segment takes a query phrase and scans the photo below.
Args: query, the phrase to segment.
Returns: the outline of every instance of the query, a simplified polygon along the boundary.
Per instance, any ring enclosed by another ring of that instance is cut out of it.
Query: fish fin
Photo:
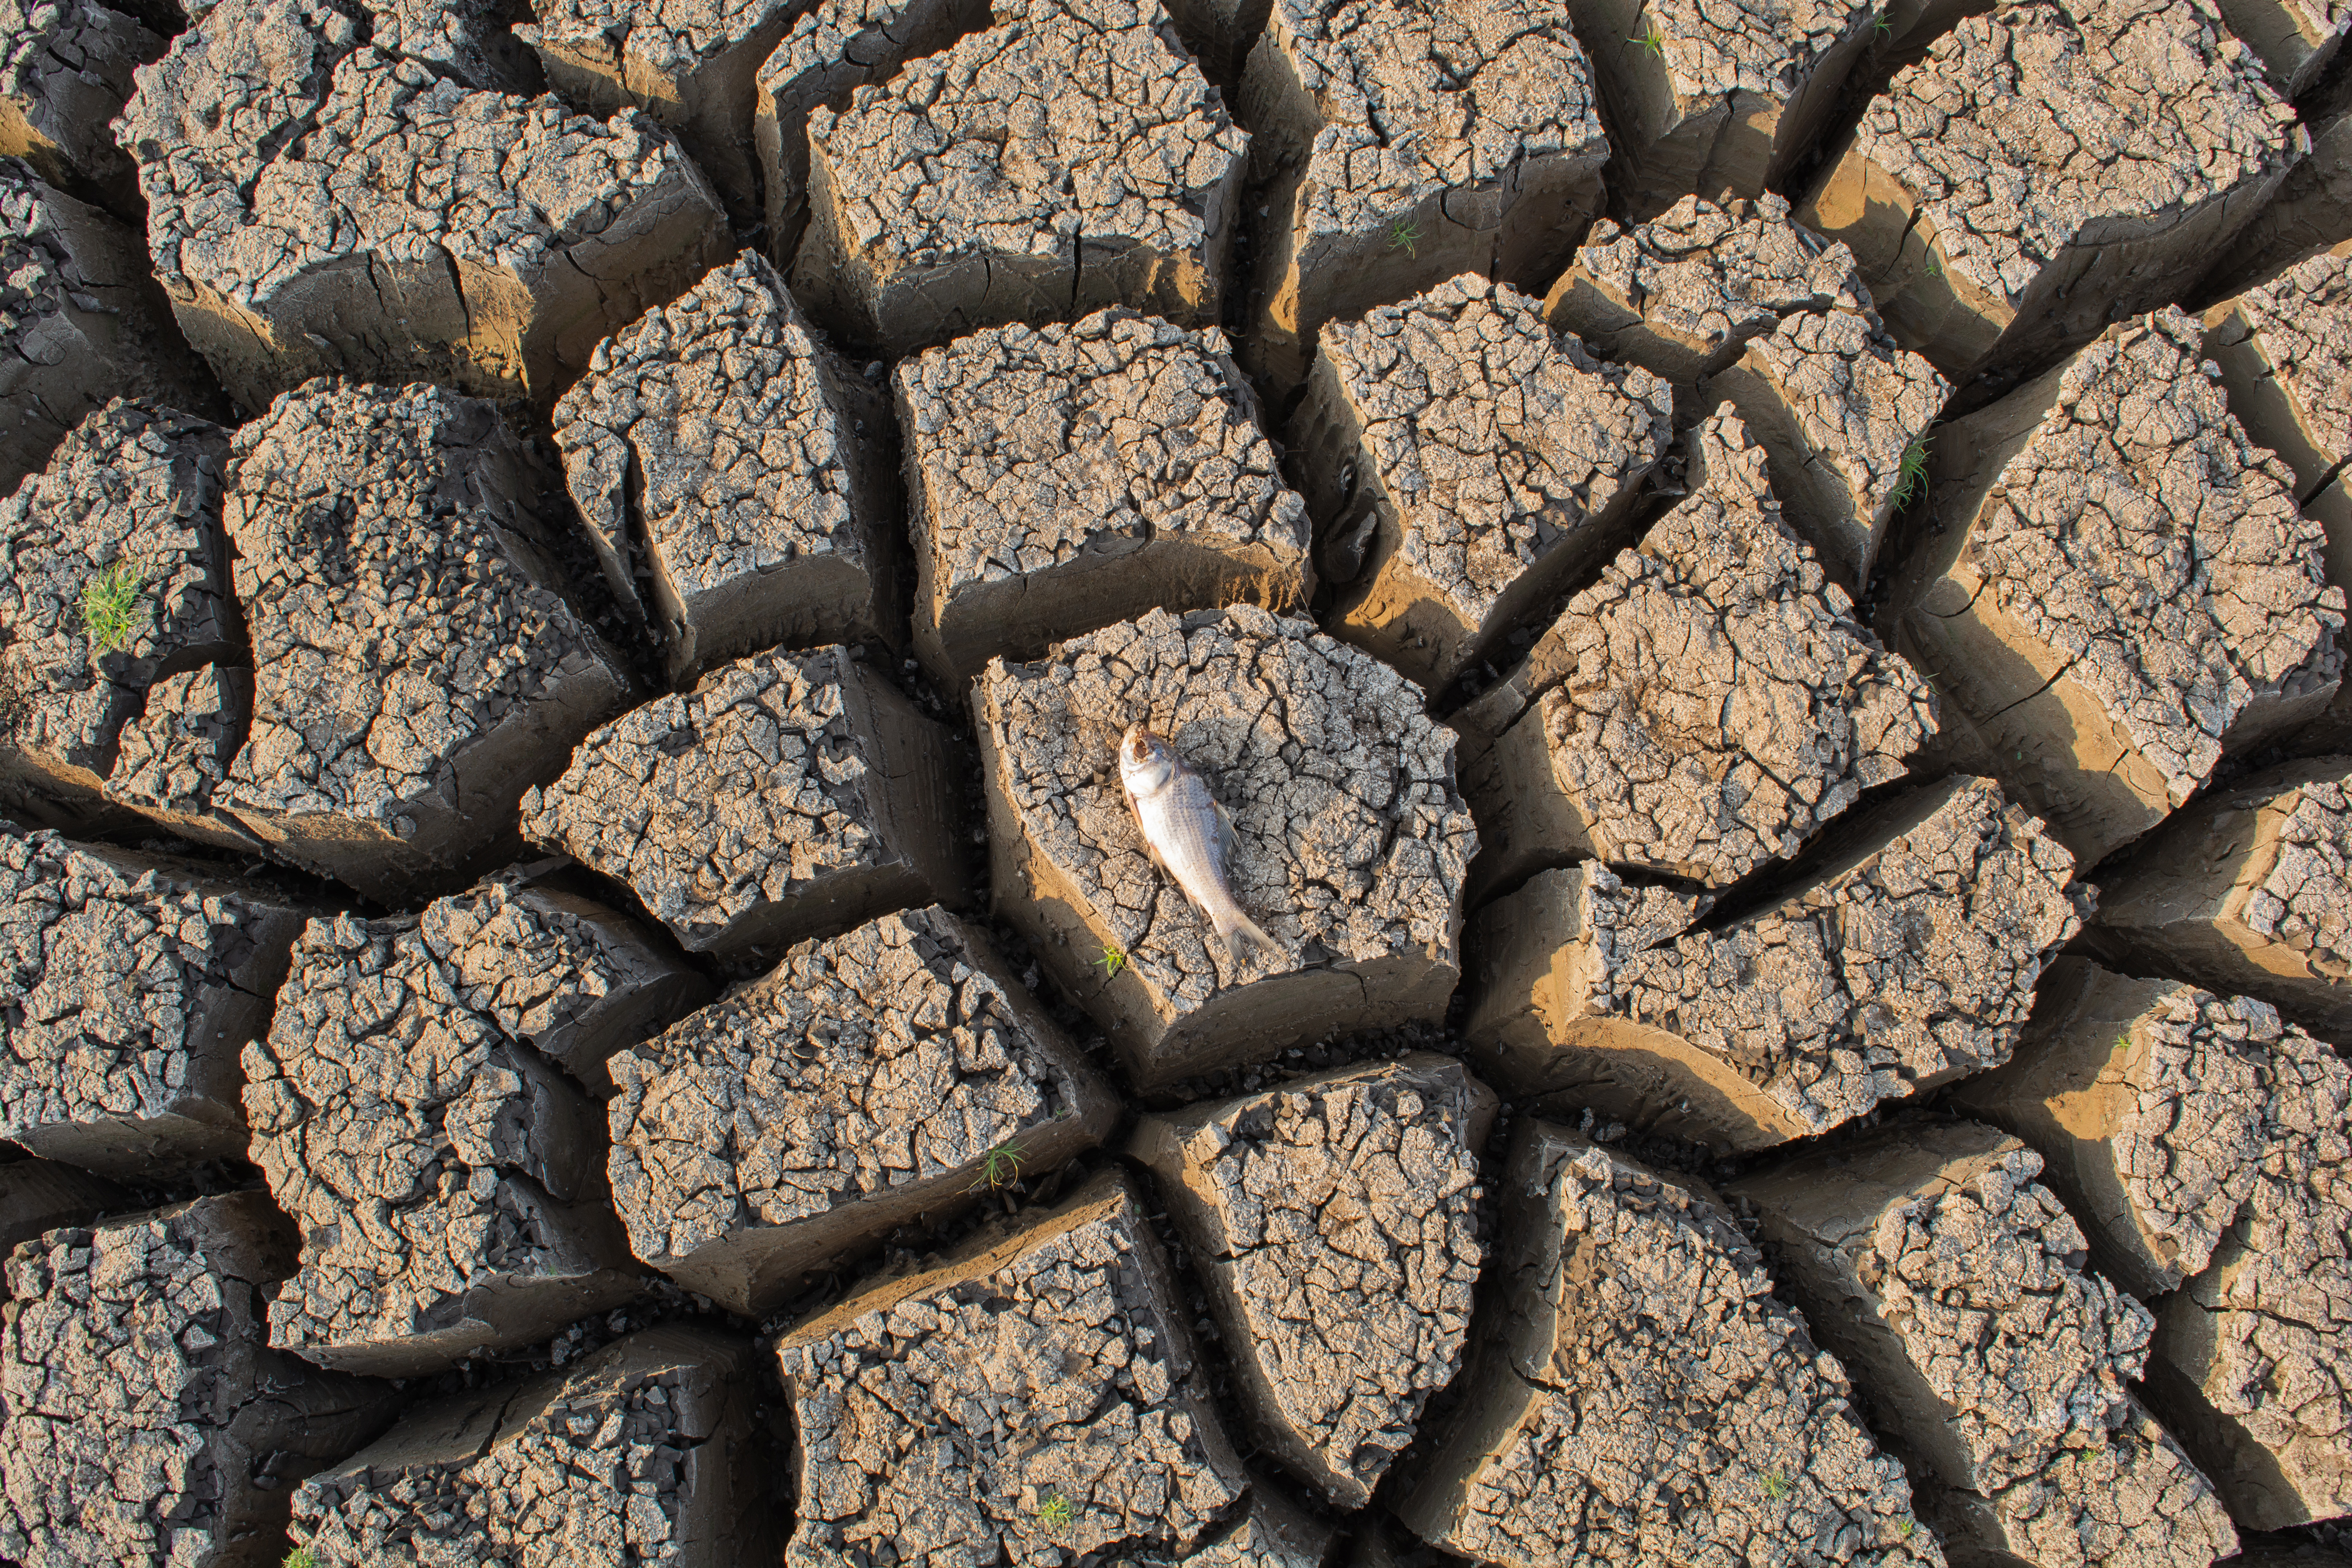
[[[1254,946],[1264,952],[1270,961],[1279,961],[1286,956],[1283,949],[1245,913],[1235,907],[1224,919],[1212,921],[1218,933],[1224,940],[1230,958],[1237,968],[1242,964],[1250,947]]]
[[[1218,869],[1222,876],[1228,876],[1237,849],[1237,835],[1229,813],[1223,805],[1211,797],[1211,804],[1214,809],[1219,851]]]

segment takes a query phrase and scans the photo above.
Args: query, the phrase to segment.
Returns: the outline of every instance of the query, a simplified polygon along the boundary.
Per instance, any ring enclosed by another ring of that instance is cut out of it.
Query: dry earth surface
[[[2352,1523],[2352,2],[2285,0],[0,0],[0,1568],[2347,1568]],[[1174,826],[1147,833],[1126,773],[1137,725],[1181,759]]]

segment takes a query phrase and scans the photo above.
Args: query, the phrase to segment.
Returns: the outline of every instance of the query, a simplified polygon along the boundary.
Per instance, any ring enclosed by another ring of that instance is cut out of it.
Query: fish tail
[[[1221,913],[1213,922],[1224,941],[1233,962],[1237,967],[1243,963],[1250,947],[1254,946],[1261,950],[1272,960],[1283,957],[1283,949],[1237,906]]]

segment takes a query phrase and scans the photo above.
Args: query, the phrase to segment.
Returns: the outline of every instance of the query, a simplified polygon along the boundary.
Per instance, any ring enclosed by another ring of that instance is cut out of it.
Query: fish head
[[[1180,763],[1173,747],[1162,737],[1141,722],[1129,724],[1119,743],[1120,778],[1130,795],[1139,796],[1151,795],[1166,786],[1179,770]]]

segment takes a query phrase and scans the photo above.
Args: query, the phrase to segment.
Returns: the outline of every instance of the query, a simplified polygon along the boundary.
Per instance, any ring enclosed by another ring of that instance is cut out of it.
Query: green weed
[[[1662,31],[1656,23],[1653,22],[1644,35],[1627,37],[1627,42],[1639,46],[1656,58],[1664,59],[1665,41]]]
[[[310,1549],[306,1546],[295,1548],[284,1560],[283,1568],[316,1568],[316,1560]]]
[[[1898,472],[1898,485],[1893,498],[1893,506],[1898,510],[1908,505],[1924,484],[1929,452],[1928,437],[1922,437],[1910,442],[1901,458]]]
[[[1018,1180],[1020,1169],[1026,1157],[1026,1149],[1015,1141],[991,1147],[982,1156],[979,1174],[968,1191],[998,1190]]]
[[[1776,1501],[1788,1497],[1790,1489],[1789,1479],[1778,1469],[1765,1473],[1762,1479],[1762,1488],[1767,1498]]]
[[[1127,955],[1121,951],[1107,944],[1101,947],[1094,963],[1105,969],[1107,980],[1115,976],[1128,963]]]
[[[1068,1529],[1077,1518],[1075,1505],[1057,1492],[1049,1492],[1041,1498],[1037,1506],[1036,1516],[1040,1523],[1050,1531],[1059,1533]]]
[[[1417,260],[1417,247],[1422,235],[1420,225],[1412,219],[1400,219],[1391,226],[1390,237],[1390,247],[1393,250],[1402,250]]]
[[[80,608],[92,657],[127,648],[151,615],[140,603],[146,584],[143,574],[129,562],[120,562],[84,581]]]

